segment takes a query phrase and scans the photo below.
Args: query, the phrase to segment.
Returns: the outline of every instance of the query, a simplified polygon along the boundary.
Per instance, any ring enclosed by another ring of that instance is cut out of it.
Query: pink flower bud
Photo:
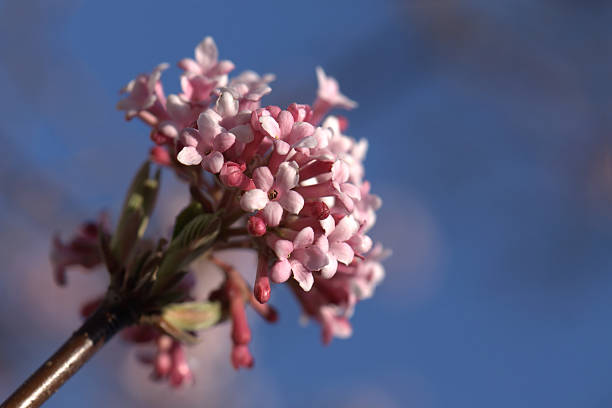
[[[234,345],[231,355],[231,361],[233,366],[237,371],[241,367],[252,368],[254,364],[254,360],[247,346],[240,344],[238,345]]]
[[[255,282],[254,287],[254,295],[257,301],[261,303],[265,303],[269,300],[271,295],[271,291],[270,284],[268,276],[268,259],[264,252],[260,252],[258,259],[258,263]]]
[[[267,228],[265,222],[261,217],[257,216],[251,216],[248,220],[247,227],[248,233],[253,236],[257,237],[262,236],[266,233]]]
[[[163,166],[170,166],[172,162],[171,163],[171,158],[167,150],[160,146],[154,146],[150,151],[150,158],[153,162]]]

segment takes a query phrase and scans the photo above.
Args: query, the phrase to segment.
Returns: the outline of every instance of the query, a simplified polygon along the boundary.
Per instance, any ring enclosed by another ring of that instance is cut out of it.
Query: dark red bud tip
[[[328,206],[323,202],[316,202],[313,206],[311,212],[312,210],[312,216],[320,220],[326,219],[330,214],[330,210]]]
[[[267,276],[261,276],[256,279],[254,287],[254,295],[257,301],[263,304],[269,301],[271,294],[271,289],[269,279]]]
[[[271,307],[269,307],[269,309],[265,317],[266,320],[271,323],[274,323],[278,321],[278,313],[275,308]]]
[[[257,216],[253,216],[249,218],[247,228],[249,234],[256,237],[261,236],[265,234],[267,230],[266,225],[264,221],[261,217]]]

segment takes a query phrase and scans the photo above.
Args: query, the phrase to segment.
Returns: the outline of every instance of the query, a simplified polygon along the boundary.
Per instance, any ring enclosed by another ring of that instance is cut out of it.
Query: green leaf
[[[154,208],[160,184],[160,170],[156,171],[152,178],[150,175],[150,164],[147,160],[140,168],[133,179],[133,180],[127,193],[117,228],[111,240],[110,246],[112,253],[119,264],[125,264],[138,240],[143,236],[149,221],[150,216]]]
[[[172,236],[173,239],[177,237],[185,226],[193,219],[197,216],[204,213],[202,205],[199,202],[193,201],[179,213],[175,220],[175,224]]]
[[[224,316],[221,302],[189,302],[172,304],[163,309],[162,318],[173,326],[180,330],[193,331],[205,329],[218,323],[222,320]]]
[[[157,276],[156,289],[158,291],[166,287],[173,275],[182,269],[209,249],[214,244],[219,232],[221,225],[221,219],[215,214],[201,214],[196,216],[184,225],[170,243],[163,256]]]

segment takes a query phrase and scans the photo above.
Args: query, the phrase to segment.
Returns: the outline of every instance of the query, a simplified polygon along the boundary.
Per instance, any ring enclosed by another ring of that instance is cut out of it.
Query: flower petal
[[[189,103],[188,103],[178,96],[173,94],[167,96],[166,108],[171,118],[175,121],[184,126],[190,124],[194,118],[194,114]]]
[[[207,36],[198,45],[195,50],[195,56],[198,63],[206,70],[210,69],[217,63],[218,57],[218,51],[215,43],[211,36]]]
[[[274,201],[270,201],[265,207],[262,211],[262,215],[265,222],[267,226],[271,227],[275,227],[279,225],[283,214],[283,209],[279,203]]]
[[[288,259],[291,254],[293,250],[293,244],[291,241],[283,239],[278,239],[274,243],[272,248],[279,259]]]
[[[269,116],[262,116],[259,118],[259,122],[261,125],[261,127],[265,134],[275,139],[280,139],[280,128],[278,123],[273,117]]]
[[[281,190],[285,191],[291,189],[297,185],[299,181],[299,169],[298,164],[294,161],[289,162],[285,162],[281,163],[275,177],[275,186]]]
[[[231,147],[232,147],[236,139],[235,135],[231,133],[226,132],[222,132],[215,137],[213,143],[213,149],[214,149],[220,152],[225,152]]]
[[[356,233],[359,227],[358,223],[354,219],[352,216],[346,216],[342,218],[336,226],[333,232],[328,237],[331,242],[343,242],[349,239],[352,235]]]
[[[304,205],[304,198],[300,194],[292,190],[290,190],[283,193],[279,196],[278,201],[283,208],[289,212],[293,214],[298,214],[302,209]]]
[[[216,109],[217,113],[223,117],[235,116],[238,112],[239,102],[233,96],[229,91],[223,91],[219,97],[216,102]]]
[[[328,236],[335,228],[335,221],[333,217],[334,216],[329,215],[328,217],[320,221],[320,224],[323,229],[326,236]]]
[[[281,283],[287,281],[291,275],[291,265],[287,259],[281,259],[275,263],[272,267],[270,271],[270,277],[273,281],[277,283]]]
[[[310,227],[305,227],[296,236],[293,241],[294,248],[303,248],[307,246],[312,244],[314,240],[314,230]]]
[[[255,169],[253,173],[253,180],[257,188],[262,190],[266,192],[270,191],[272,187],[274,182],[274,178],[271,173],[270,169],[266,166],[262,166]]]
[[[224,163],[224,158],[222,152],[214,151],[209,154],[203,158],[202,162],[202,166],[209,171],[214,174],[219,173]]]
[[[268,198],[267,193],[259,189],[253,189],[243,193],[245,194],[241,197],[240,204],[242,209],[248,212],[251,212],[262,209],[266,206],[269,201]]]
[[[336,257],[338,261],[346,265],[350,264],[353,260],[354,256],[354,252],[350,245],[344,242],[334,242],[330,244],[330,252]]]
[[[328,260],[329,260],[328,264],[324,266],[321,270],[321,274],[323,278],[328,279],[329,279],[335,275],[337,271],[338,263],[337,259],[333,256],[328,256]]]
[[[236,139],[243,143],[247,143],[251,142],[254,138],[254,135],[252,129],[250,125],[240,125],[230,129],[230,132],[236,136]]]
[[[186,146],[177,154],[177,160],[181,163],[185,165],[196,165],[202,163],[202,157],[195,147],[191,146]]]
[[[314,278],[311,272],[306,269],[302,264],[297,261],[291,261],[291,270],[293,271],[293,275],[294,279],[298,282],[301,288],[305,291],[309,291],[312,287],[314,282]]]

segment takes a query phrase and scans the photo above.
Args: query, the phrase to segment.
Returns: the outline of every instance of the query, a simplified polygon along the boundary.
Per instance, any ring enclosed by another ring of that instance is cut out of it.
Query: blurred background
[[[265,104],[311,103],[316,93],[315,65],[321,65],[340,82],[343,93],[359,102],[359,108],[348,113],[349,135],[371,141],[365,174],[384,201],[373,235],[395,251],[386,263],[387,277],[373,298],[358,305],[352,338],[321,346],[318,326],[298,324],[300,310],[287,289],[274,288],[272,302],[282,311],[280,322],[272,327],[253,317],[255,370],[234,372],[229,364],[228,327],[211,330],[190,357],[196,368],[196,386],[178,391],[148,381],[148,368],[136,363],[135,350],[116,338],[48,402],[47,407],[245,407],[265,405],[269,407],[612,407],[612,119],[612,4],[606,1],[552,0],[452,0],[261,2],[154,1],[0,0],[0,257],[2,264],[0,291],[0,401],[10,393],[79,325],[78,306],[104,289],[104,274],[71,273],[67,289],[54,286],[48,256],[52,234],[59,231],[65,239],[83,219],[91,219],[106,208],[115,219],[128,183],[151,143],[144,125],[126,122],[115,108],[119,89],[140,72],[149,72],[157,63],[192,56],[194,46],[206,35],[214,36],[223,59],[231,59],[238,68],[278,74]],[[152,225],[153,232],[168,231],[172,213],[187,200],[170,173],[163,182],[166,193]],[[177,67],[163,75],[169,92],[178,91]],[[248,256],[241,264],[244,273],[250,273]]]

